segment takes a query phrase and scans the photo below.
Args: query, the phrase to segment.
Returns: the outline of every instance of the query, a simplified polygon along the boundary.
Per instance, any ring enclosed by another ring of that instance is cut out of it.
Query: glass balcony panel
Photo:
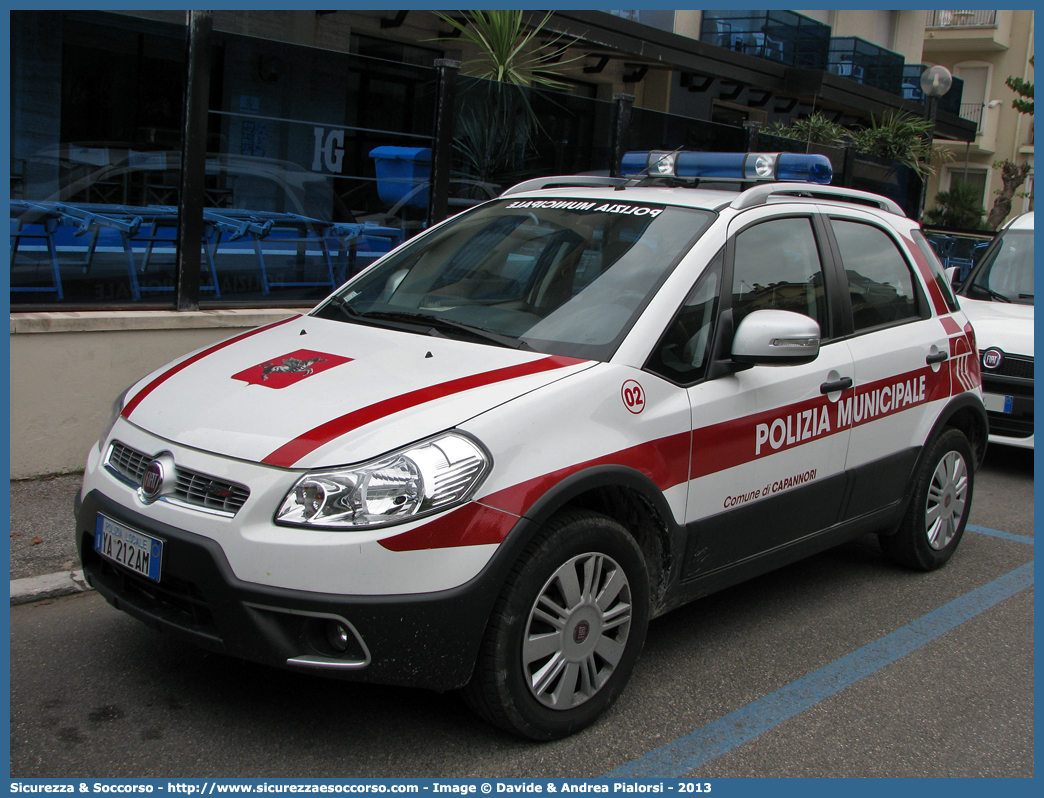
[[[827,70],[835,74],[898,95],[903,95],[904,62],[901,55],[887,50],[857,37],[835,37],[830,40],[829,56]]]
[[[826,67],[830,33],[830,27],[791,11],[719,10],[704,11],[701,33],[701,41],[753,56],[801,68],[822,69]]]

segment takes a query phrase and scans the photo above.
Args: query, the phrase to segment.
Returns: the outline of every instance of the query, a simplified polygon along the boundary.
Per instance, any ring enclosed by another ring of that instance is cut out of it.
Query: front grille
[[[983,367],[982,371],[984,376],[992,375],[1022,379],[1033,380],[1034,372],[1034,363],[1033,358],[1006,354],[1003,359],[999,368],[994,369],[990,369]]]
[[[222,480],[176,466],[176,485],[174,496],[185,504],[234,515],[243,505],[249,496],[249,489],[242,485]],[[115,440],[110,448],[107,465],[135,487],[139,487],[152,456],[137,451]]]
[[[988,413],[990,434],[1016,438],[1027,438],[1034,434],[1034,426],[1032,417],[1025,419],[1014,418],[1008,415],[997,413]]]
[[[151,458],[118,442],[113,442],[108,459],[108,464],[123,476],[140,488],[143,477]]]
[[[207,476],[178,468],[177,473],[177,486],[175,494],[187,503],[234,514],[242,507],[249,495],[248,489],[243,486],[218,480]]]

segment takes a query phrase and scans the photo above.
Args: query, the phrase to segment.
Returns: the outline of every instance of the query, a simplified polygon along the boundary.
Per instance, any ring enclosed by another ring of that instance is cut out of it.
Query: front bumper
[[[992,374],[983,373],[983,389],[988,412],[990,441],[996,443],[1033,448],[1034,424],[1034,401],[1033,380]]]
[[[478,576],[456,589],[411,595],[345,596],[265,586],[237,579],[218,542],[156,521],[111,501],[98,491],[91,491],[76,505],[76,541],[86,579],[111,605],[161,631],[168,632],[215,651],[274,666],[319,671],[331,676],[388,684],[406,685],[442,690],[459,688],[468,681],[491,608],[504,582],[497,556]],[[95,522],[99,512],[163,541],[163,575],[159,584],[100,557],[93,549]],[[326,635],[331,621],[349,629],[347,649],[336,651]]]

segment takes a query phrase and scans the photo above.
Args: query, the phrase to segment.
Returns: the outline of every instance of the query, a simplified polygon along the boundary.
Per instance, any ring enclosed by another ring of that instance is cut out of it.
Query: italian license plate
[[[1009,396],[989,394],[984,394],[984,405],[988,411],[1008,414],[1012,413],[1013,401],[1013,397]]]
[[[102,556],[154,581],[159,581],[162,556],[162,541],[114,521],[100,513],[97,517],[94,548]]]

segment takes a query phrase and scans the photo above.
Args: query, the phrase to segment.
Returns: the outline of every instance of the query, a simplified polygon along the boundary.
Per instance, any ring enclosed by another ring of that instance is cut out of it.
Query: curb
[[[15,605],[87,592],[93,589],[85,581],[82,569],[69,572],[59,572],[36,577],[18,579],[10,581],[11,599],[11,605]]]

